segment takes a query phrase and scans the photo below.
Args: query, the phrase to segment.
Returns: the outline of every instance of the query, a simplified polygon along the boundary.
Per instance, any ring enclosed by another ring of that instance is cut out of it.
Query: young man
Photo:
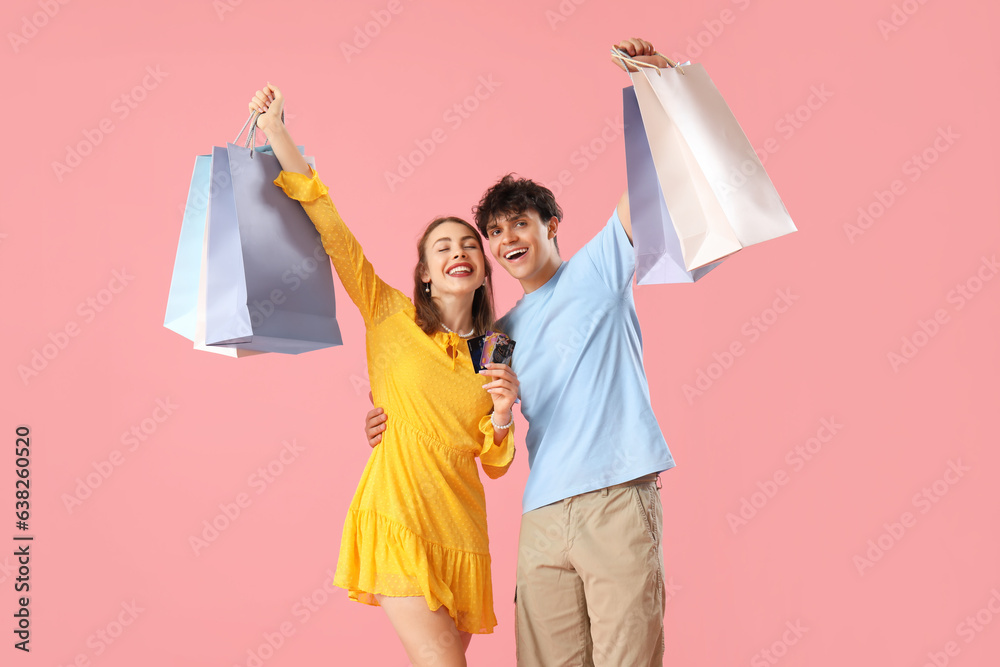
[[[602,230],[568,261],[561,260],[556,239],[562,213],[550,190],[531,181],[507,176],[487,191],[476,208],[476,221],[499,265],[520,282],[525,294],[497,325],[517,342],[512,365],[520,380],[521,411],[528,423],[529,475],[524,494],[517,567],[516,606],[517,663],[524,667],[563,665],[637,666],[662,665],[664,596],[659,474],[675,464],[654,416],[642,359],[642,341],[631,288],[635,266],[627,192]],[[618,45],[634,58],[662,67],[668,66],[649,42],[634,38]],[[376,446],[386,417],[378,408],[369,413],[366,430],[371,446]]]

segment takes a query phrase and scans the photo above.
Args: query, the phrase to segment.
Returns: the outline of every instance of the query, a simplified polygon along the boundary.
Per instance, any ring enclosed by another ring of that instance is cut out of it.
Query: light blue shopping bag
[[[207,213],[212,155],[201,155],[196,157],[183,218],[168,297],[164,323],[165,327],[191,340],[195,339],[195,326],[203,239]]]

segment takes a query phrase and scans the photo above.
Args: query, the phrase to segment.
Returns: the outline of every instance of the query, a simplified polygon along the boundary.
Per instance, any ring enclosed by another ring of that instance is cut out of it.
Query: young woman
[[[481,335],[494,326],[491,269],[476,229],[459,218],[434,219],[419,238],[413,300],[380,280],[338,213],[323,182],[302,157],[281,120],[284,98],[277,88],[269,84],[255,94],[249,105],[283,169],[274,183],[302,205],[316,227],[347,292],[365,321],[367,357],[374,402],[394,415],[366,465],[346,518],[334,584],[348,590],[350,598],[385,610],[414,665],[466,665],[464,654],[473,633],[490,633],[495,626],[484,493],[475,460],[478,456],[486,474],[495,479],[506,472],[514,456],[512,405],[518,396],[518,378],[507,365],[491,364],[478,376],[473,369],[466,339]]]

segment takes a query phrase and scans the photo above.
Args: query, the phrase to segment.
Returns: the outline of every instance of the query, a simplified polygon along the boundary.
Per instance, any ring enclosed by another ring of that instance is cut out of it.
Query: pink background
[[[350,59],[342,51],[389,2],[171,2],[14,0],[4,3],[3,85],[6,152],[0,262],[5,305],[2,377],[4,439],[0,587],[4,665],[253,665],[263,644],[263,665],[407,664],[383,611],[353,603],[330,585],[344,514],[369,451],[361,433],[368,400],[361,319],[337,284],[344,346],[294,357],[274,354],[235,360],[197,351],[161,324],[194,156],[232,139],[246,118],[247,101],[268,79],[284,90],[292,135],[306,147],[378,271],[408,292],[416,235],[433,215],[468,213],[483,190],[508,170],[554,184],[566,212],[560,243],[567,258],[604,224],[626,182],[620,122],[624,74],[608,62],[611,43],[641,35],[665,52],[703,63],[756,147],[770,146],[765,165],[800,232],[738,254],[696,285],[637,288],[653,406],[679,466],[663,477],[668,665],[725,665],[988,665],[1000,654],[1000,521],[996,436],[1000,280],[981,263],[999,253],[996,8],[988,3],[754,0],[615,4],[608,0],[490,3],[409,1]],[[513,665],[513,578],[526,457],[523,451],[506,477],[487,483],[498,629],[472,641],[472,665]],[[13,431],[22,423],[32,430],[31,654],[13,650]],[[384,177],[438,127],[447,139],[393,191]],[[241,494],[250,504],[197,554],[189,541]],[[498,84],[457,127],[444,114],[476,91],[481,76]],[[252,477],[293,440],[301,450],[269,483]],[[66,508],[81,479],[112,464],[112,473],[79,504]],[[521,293],[501,270],[496,293],[503,312]],[[45,368],[24,380],[18,370],[54,339]],[[818,432],[828,440],[808,461],[794,457]],[[82,145],[80,162],[66,174],[52,166]],[[785,313],[768,312],[780,289],[796,297]],[[861,206],[877,216],[850,239]],[[145,422],[147,432],[134,447],[122,436]],[[900,365],[905,338],[920,347]],[[913,156],[926,152],[926,171],[913,171]],[[160,423],[157,400],[176,405]],[[703,395],[686,397],[701,372]],[[745,352],[732,360],[724,354],[737,341]],[[100,313],[79,305],[103,297]],[[824,418],[841,425],[831,439]]]

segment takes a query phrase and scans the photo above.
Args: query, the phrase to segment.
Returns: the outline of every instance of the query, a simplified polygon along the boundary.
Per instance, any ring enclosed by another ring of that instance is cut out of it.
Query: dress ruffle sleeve
[[[480,419],[479,428],[484,437],[483,444],[479,456],[483,469],[487,476],[493,479],[499,478],[507,472],[513,460],[515,452],[514,425],[507,429],[506,435],[499,445],[494,442],[494,430],[490,414]]]

